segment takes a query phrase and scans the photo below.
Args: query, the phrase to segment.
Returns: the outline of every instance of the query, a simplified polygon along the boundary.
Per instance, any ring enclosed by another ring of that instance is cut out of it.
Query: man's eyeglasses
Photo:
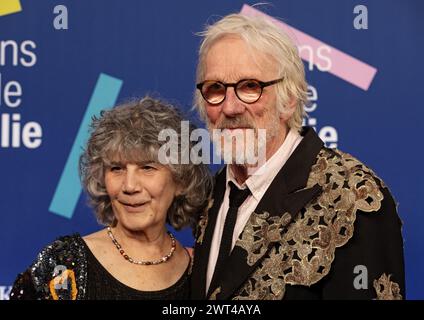
[[[228,87],[233,87],[235,91],[236,95],[241,101],[245,103],[250,104],[257,102],[260,98],[265,87],[281,82],[284,78],[279,79],[265,82],[253,79],[245,79],[241,80],[236,83],[224,83],[220,81],[211,80],[207,80],[196,85],[197,89],[199,89],[204,99],[211,105],[218,105],[224,101],[226,97],[226,92]]]

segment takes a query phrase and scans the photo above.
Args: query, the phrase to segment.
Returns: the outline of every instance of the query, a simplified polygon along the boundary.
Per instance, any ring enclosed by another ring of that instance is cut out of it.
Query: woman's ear
[[[183,193],[183,189],[181,185],[179,183],[176,188],[174,196],[177,197],[181,196]]]

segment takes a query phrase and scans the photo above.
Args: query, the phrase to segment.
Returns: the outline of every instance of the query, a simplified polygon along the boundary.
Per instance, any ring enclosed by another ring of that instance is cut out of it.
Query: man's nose
[[[242,101],[239,100],[237,96],[233,87],[228,87],[226,93],[226,97],[222,104],[222,112],[228,117],[233,117],[244,113],[245,109],[246,109]]]

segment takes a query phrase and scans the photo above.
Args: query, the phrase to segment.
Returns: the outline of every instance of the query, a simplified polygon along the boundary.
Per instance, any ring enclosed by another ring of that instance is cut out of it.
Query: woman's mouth
[[[145,209],[147,202],[135,203],[130,203],[120,202],[122,206],[126,209],[127,212],[139,212]]]

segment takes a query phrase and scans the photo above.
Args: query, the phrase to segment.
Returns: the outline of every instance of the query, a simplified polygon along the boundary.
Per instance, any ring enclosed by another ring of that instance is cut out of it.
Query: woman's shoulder
[[[51,243],[43,248],[34,261],[27,270],[18,275],[11,292],[11,299],[50,299],[59,298],[58,293],[56,289],[62,288],[64,292],[68,290],[64,287],[69,285],[69,293],[76,292],[76,279],[83,279],[86,272],[86,250],[81,236],[77,233],[59,237]]]
[[[108,233],[106,233],[106,229],[102,229],[102,230],[83,236],[82,238],[86,245],[91,248],[93,246],[98,246],[105,243],[105,239],[107,239],[108,238],[104,236]]]
[[[60,264],[68,265],[71,264],[71,261],[78,258],[78,255],[85,251],[84,250],[83,241],[81,237],[78,233],[76,233],[69,235],[61,236],[57,238],[52,242],[44,247],[39,253],[37,257],[31,266],[33,268],[38,266],[46,268],[46,263],[51,265],[54,267]]]
[[[76,234],[61,236],[57,238],[51,243],[43,248],[36,258],[35,264],[40,263],[45,263],[48,261],[54,261],[54,266],[61,265],[71,266],[73,261],[75,263],[85,251],[82,238],[78,233],[74,233]]]

